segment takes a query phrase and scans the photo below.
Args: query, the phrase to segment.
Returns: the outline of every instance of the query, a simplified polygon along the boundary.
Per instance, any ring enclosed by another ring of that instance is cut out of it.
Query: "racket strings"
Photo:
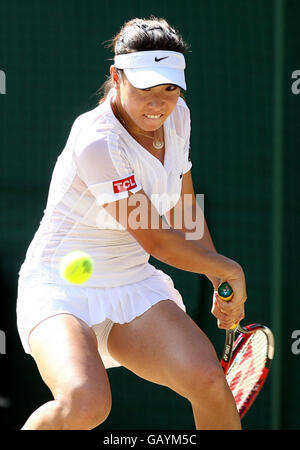
[[[266,365],[268,350],[268,345],[267,338],[264,332],[259,330],[252,334],[235,357],[227,373],[226,378],[234,397],[238,409],[246,402],[248,397],[259,381]]]

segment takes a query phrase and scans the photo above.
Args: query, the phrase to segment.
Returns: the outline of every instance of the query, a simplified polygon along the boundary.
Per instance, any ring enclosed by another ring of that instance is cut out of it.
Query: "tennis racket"
[[[226,379],[234,397],[241,420],[250,408],[263,386],[269,372],[274,353],[274,339],[273,334],[270,329],[263,325],[256,323],[241,327],[238,323],[230,329],[226,331],[225,343],[221,363]],[[218,296],[224,300],[229,301],[233,295],[233,290],[229,284],[226,282],[220,285],[218,289]],[[238,334],[235,340],[236,332]]]

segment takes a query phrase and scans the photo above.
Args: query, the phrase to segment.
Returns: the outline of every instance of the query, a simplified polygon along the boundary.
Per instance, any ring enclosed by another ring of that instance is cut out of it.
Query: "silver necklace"
[[[157,140],[155,142],[154,140],[152,144],[155,149],[159,150],[163,148],[164,144],[164,142]]]
[[[162,149],[164,145],[164,142],[162,141],[154,135],[154,139],[152,143],[153,147],[158,150]],[[155,134],[156,130],[154,133]]]
[[[154,133],[154,138],[150,136],[143,133],[137,132],[132,132],[132,134],[135,134],[147,137],[147,138],[152,139],[152,144],[155,149],[158,150],[162,149],[164,145],[164,142],[157,137],[155,135],[157,132],[157,130],[155,130]],[[124,127],[128,130],[125,125],[124,121],[122,120],[124,124]]]
[[[154,139],[150,136],[143,133],[137,132],[132,132],[132,134],[136,134],[141,135],[148,138],[148,139],[152,139],[152,144],[155,149],[158,150],[162,149],[164,145],[164,141],[160,140],[155,134],[157,133],[157,130],[155,130],[154,133]],[[119,121],[123,124],[124,128],[131,134],[128,129],[123,118],[121,118],[117,109],[115,105],[113,103],[114,107],[114,113]]]

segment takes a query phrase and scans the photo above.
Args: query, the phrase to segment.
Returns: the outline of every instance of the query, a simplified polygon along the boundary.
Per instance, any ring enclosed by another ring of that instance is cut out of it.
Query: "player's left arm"
[[[165,217],[169,224],[173,228],[179,228],[186,233],[187,238],[189,237],[196,241],[203,248],[217,252],[208,228],[204,213],[197,201],[194,189],[191,171],[191,169],[182,176],[182,187],[180,200],[178,202],[172,209],[165,214]],[[220,280],[216,278],[210,278],[210,279],[216,291],[220,283]]]

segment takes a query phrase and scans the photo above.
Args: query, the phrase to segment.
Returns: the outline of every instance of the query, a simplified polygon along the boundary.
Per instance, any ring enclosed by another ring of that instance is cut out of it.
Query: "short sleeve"
[[[134,193],[142,189],[141,185],[136,179],[134,172],[128,160],[124,151],[119,145],[118,136],[111,136],[107,133],[97,134],[97,138],[85,144],[76,147],[74,151],[74,157],[79,177],[81,178],[95,197],[99,205],[101,205],[128,197],[130,191]]]

